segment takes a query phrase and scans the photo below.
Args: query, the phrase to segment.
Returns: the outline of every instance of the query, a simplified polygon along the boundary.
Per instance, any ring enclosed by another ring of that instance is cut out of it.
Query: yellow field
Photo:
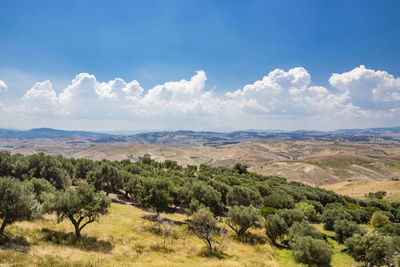
[[[113,203],[109,214],[103,217],[97,222],[88,225],[83,231],[84,238],[81,244],[72,244],[72,224],[68,221],[57,224],[54,216],[49,216],[44,220],[33,222],[24,222],[13,225],[6,228],[6,234],[14,239],[12,247],[0,250],[0,266],[35,266],[279,266],[274,256],[274,250],[268,243],[255,245],[248,244],[237,241],[232,234],[227,242],[226,257],[221,259],[202,256],[205,246],[203,242],[191,233],[186,224],[178,225],[186,220],[186,216],[177,214],[163,215],[176,222],[176,239],[167,239],[165,245],[162,237],[150,231],[150,223],[141,217],[149,213],[130,205]],[[258,234],[263,235],[263,230],[259,229]]]
[[[322,187],[340,194],[349,196],[357,198],[364,198],[364,195],[370,192],[384,191],[388,192],[384,199],[396,200],[400,199],[400,181],[356,181],[354,182],[343,182],[330,185],[320,186]]]

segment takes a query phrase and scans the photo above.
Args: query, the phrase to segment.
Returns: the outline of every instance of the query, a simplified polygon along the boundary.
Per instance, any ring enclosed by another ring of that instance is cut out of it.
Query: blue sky
[[[192,129],[196,130],[225,128],[240,129],[254,128],[265,129],[325,129],[400,125],[400,119],[400,52],[400,1],[394,1],[181,1],[14,1],[2,0],[0,6],[0,127],[15,128],[48,127],[91,130],[180,129]]]

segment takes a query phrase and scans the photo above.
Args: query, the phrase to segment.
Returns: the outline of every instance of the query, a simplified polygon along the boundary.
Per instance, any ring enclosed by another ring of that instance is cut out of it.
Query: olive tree
[[[235,231],[238,236],[242,236],[249,228],[257,226],[261,218],[260,217],[260,211],[252,206],[244,207],[246,206],[235,206],[230,210],[229,211],[227,217],[227,225],[234,231]]]
[[[3,221],[0,227],[0,235],[3,235],[5,227],[12,224],[17,221],[28,220],[32,218],[36,210],[37,204],[34,199],[34,195],[33,194],[24,183],[14,178],[6,177],[7,178],[2,177],[4,178],[0,178],[0,217]]]
[[[326,242],[322,240],[318,239],[314,239],[309,236],[303,236],[295,239],[295,241],[291,245],[293,258],[297,262],[306,264],[310,266],[330,266],[331,259],[332,257],[332,253]]]
[[[277,239],[284,235],[287,231],[288,227],[286,222],[283,218],[278,215],[274,215],[272,214],[267,216],[265,226],[267,235],[272,241],[275,245]]]
[[[64,192],[59,192],[54,198],[50,200],[53,203],[49,203],[57,214],[59,223],[66,218],[68,218],[74,226],[75,230],[75,234],[77,238],[81,238],[81,232],[84,227],[98,219],[100,215],[106,214],[111,203],[111,201],[107,196],[102,193],[95,192],[93,185],[81,184],[75,189],[69,189]]]
[[[336,234],[336,238],[339,243],[343,244],[343,243],[346,239],[351,237],[352,235],[358,233],[356,234],[364,235],[367,231],[363,228],[356,224],[355,222],[346,220],[336,220],[333,227]]]
[[[213,246],[214,240],[218,232],[217,223],[217,221],[210,210],[206,208],[202,209],[201,209],[193,214],[192,217],[191,222],[191,226],[195,229],[197,236],[207,244],[209,251],[213,250]]]

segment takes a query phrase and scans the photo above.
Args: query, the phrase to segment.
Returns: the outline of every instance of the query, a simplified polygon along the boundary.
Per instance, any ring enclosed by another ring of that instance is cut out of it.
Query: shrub
[[[315,208],[314,206],[305,202],[300,202],[295,205],[296,209],[301,210],[310,222],[318,222],[319,219]]]
[[[265,219],[268,215],[272,214],[276,214],[276,209],[272,207],[263,207],[261,210],[261,214]]]
[[[228,212],[227,217],[227,224],[231,229],[235,231],[238,236],[242,236],[249,228],[257,226],[260,220],[259,210],[251,206],[247,207],[243,206],[235,206]]]
[[[389,217],[379,212],[375,212],[372,216],[370,222],[373,227],[377,228],[382,227],[390,223]]]
[[[288,226],[289,227],[290,227],[296,222],[300,222],[306,219],[305,215],[304,214],[301,210],[295,209],[281,209],[283,210],[278,210],[277,214],[284,219]]]
[[[332,253],[325,241],[318,239],[314,239],[308,236],[302,236],[304,237],[299,237],[295,239],[291,246],[292,250],[292,254],[295,261],[297,262],[306,264],[310,266],[329,266],[332,258]]]
[[[391,238],[385,236],[375,231],[367,233],[363,236],[356,234],[346,240],[345,244],[348,248],[350,255],[354,257],[358,261],[362,261],[366,263],[366,265],[371,266],[377,265],[378,266],[388,264],[391,257],[391,245],[392,241]]]
[[[301,221],[303,222],[295,222],[289,230],[288,238],[289,242],[290,243],[294,242],[297,237],[306,236],[308,236],[314,239],[323,239],[323,235],[313,226],[306,221]]]
[[[366,230],[355,223],[356,222],[345,220],[336,220],[333,227],[336,234],[336,238],[339,243],[343,244],[343,242],[354,234],[358,234],[363,235],[367,232]]]
[[[277,239],[283,236],[283,235],[287,233],[288,226],[284,219],[278,215],[272,215],[272,214],[267,216],[265,224],[266,231],[267,235],[272,241],[275,245]]]
[[[352,220],[352,216],[346,211],[342,208],[327,208],[329,209],[325,209],[321,217],[322,221],[324,224],[324,229],[327,230],[334,230],[333,225],[334,227],[334,222],[337,220]]]

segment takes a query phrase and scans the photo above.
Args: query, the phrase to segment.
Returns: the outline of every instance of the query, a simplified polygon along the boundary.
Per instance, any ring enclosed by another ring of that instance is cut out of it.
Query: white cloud
[[[54,90],[50,81],[38,82],[22,96],[20,103],[13,106],[0,105],[0,111],[17,114],[27,114],[38,117],[71,120],[99,121],[107,119],[125,121],[128,128],[132,128],[131,123],[139,123],[153,129],[160,125],[167,127],[199,129],[214,126],[230,126],[234,123],[237,128],[271,128],[275,126],[261,126],[270,121],[291,120],[295,123],[302,125],[299,121],[309,120],[311,125],[323,124],[329,121],[340,123],[344,119],[358,123],[362,120],[368,121],[391,120],[395,119],[400,122],[400,78],[396,78],[384,71],[376,71],[360,66],[348,72],[332,75],[329,80],[331,88],[316,85],[312,83],[311,75],[302,67],[293,68],[287,71],[276,69],[262,78],[235,91],[228,92],[223,96],[217,96],[205,88],[207,79],[205,71],[199,71],[188,80],[173,81],[158,85],[146,91],[141,86],[137,80],[127,82],[120,78],[102,82],[97,81],[96,76],[86,73],[79,73],[67,87],[58,92]]]
[[[369,69],[362,65],[348,72],[340,74],[334,74],[330,77],[329,82],[332,86],[348,93],[352,103],[360,108],[370,110],[385,110],[398,107],[400,103],[400,78],[396,78],[385,71],[377,71]]]
[[[6,92],[8,87],[7,86],[5,82],[1,80],[0,81],[0,92]]]

